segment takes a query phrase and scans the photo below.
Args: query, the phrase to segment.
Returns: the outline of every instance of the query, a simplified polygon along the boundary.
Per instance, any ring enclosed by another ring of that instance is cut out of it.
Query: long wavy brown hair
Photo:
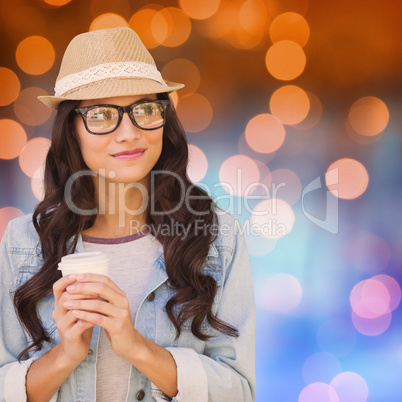
[[[239,333],[235,328],[219,319],[213,314],[212,307],[218,288],[217,283],[214,278],[202,272],[202,268],[206,260],[210,245],[218,235],[210,230],[202,231],[201,235],[190,229],[186,237],[172,231],[167,235],[157,227],[171,227],[174,223],[193,228],[197,219],[198,228],[202,219],[203,228],[210,228],[218,223],[214,202],[205,191],[191,182],[187,175],[188,155],[188,145],[185,133],[171,102],[167,114],[167,120],[164,127],[162,153],[152,171],[159,171],[154,176],[154,192],[150,194],[146,217],[147,227],[163,246],[166,270],[170,284],[176,291],[165,306],[166,313],[176,329],[176,339],[180,336],[184,322],[191,322],[191,330],[194,336],[205,342],[213,336],[203,330],[202,325],[205,321],[214,329],[227,335],[237,337]],[[63,101],[59,106],[53,125],[51,146],[46,159],[44,181],[45,197],[37,206],[33,214],[33,224],[39,236],[44,264],[39,271],[15,291],[14,302],[20,321],[32,338],[32,342],[18,356],[19,361],[30,349],[41,350],[43,341],[50,342],[50,337],[43,326],[37,312],[37,304],[43,297],[52,292],[52,285],[62,276],[57,266],[63,256],[75,251],[80,232],[94,225],[96,215],[83,215],[75,213],[68,207],[64,193],[66,183],[73,174],[88,169],[83,159],[77,142],[73,134],[71,111],[78,106],[79,101]],[[94,183],[92,177],[85,175],[75,180],[71,192],[71,200],[79,209],[88,210],[96,208]],[[191,197],[183,204],[182,200],[182,191],[188,192]],[[159,99],[170,99],[167,93],[157,95]],[[149,212],[151,200],[153,204],[154,215]],[[198,211],[197,215],[190,211]]]

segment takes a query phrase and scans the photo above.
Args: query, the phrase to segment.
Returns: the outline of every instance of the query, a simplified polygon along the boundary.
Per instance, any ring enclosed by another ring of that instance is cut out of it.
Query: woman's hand
[[[64,307],[70,310],[73,316],[93,325],[98,325],[104,328],[113,349],[117,355],[132,362],[133,354],[138,353],[143,338],[135,328],[132,319],[128,301],[125,293],[107,276],[95,274],[83,274],[76,277],[77,282],[67,287],[68,293],[72,296],[77,294],[92,295],[96,295],[101,297],[95,300],[81,300],[83,298],[71,299],[64,303]]]
[[[81,299],[93,299],[98,297],[90,294],[82,294],[78,293],[72,294],[65,290],[67,286],[72,285],[76,279],[76,275],[72,274],[64,277],[55,282],[53,286],[53,290],[55,301],[55,307],[52,316],[56,323],[61,341],[60,343],[63,354],[69,361],[74,362],[78,365],[88,354],[94,324],[90,322],[80,320],[62,305],[66,302]]]

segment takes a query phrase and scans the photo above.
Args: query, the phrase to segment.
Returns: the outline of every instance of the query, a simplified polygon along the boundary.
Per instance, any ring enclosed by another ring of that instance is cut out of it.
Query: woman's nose
[[[117,142],[121,142],[125,141],[129,142],[134,139],[140,137],[140,131],[132,122],[128,114],[129,113],[124,112],[123,115],[122,120],[119,126],[115,131],[115,139]]]

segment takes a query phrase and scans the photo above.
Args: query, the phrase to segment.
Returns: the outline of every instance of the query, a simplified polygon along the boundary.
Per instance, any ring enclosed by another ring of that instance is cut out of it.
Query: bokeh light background
[[[202,0],[160,1],[154,4],[145,1],[111,0],[2,0],[0,19],[0,237],[9,219],[32,211],[42,196],[43,161],[50,143],[50,128],[54,114],[36,99],[37,95],[52,94],[63,52],[73,36],[86,31],[115,26],[129,26],[136,30],[154,57],[165,79],[186,83],[186,88],[172,95],[189,139],[191,160],[189,171],[191,178],[210,192],[220,205],[244,223],[254,278],[257,310],[257,401],[343,402],[378,401],[402,401],[402,357],[401,268],[402,258],[401,207],[401,124],[402,6],[399,1],[357,0]]]

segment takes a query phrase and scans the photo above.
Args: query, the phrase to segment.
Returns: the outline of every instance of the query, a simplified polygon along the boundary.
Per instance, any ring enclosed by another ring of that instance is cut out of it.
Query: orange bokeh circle
[[[16,100],[19,94],[21,86],[18,78],[16,74],[11,70],[7,68],[0,67],[0,106],[5,106],[10,104]]]
[[[323,108],[322,104],[318,96],[313,93],[307,90],[306,92],[309,98],[309,110],[308,114],[304,120],[303,120],[295,126],[298,129],[304,130],[308,130],[314,127],[320,122],[322,114]]]
[[[5,208],[0,208],[0,241],[3,236],[5,230],[9,221],[13,219],[24,215],[23,211],[17,208],[13,207],[3,207]]]
[[[199,132],[203,130],[208,127],[212,119],[213,114],[213,110],[211,104],[207,98],[202,95],[197,93],[193,93],[180,98],[177,109],[177,113],[182,124],[185,130],[189,132]]]
[[[267,25],[269,25],[269,18],[268,7],[263,0],[246,0],[239,9],[238,13],[239,26],[251,34],[260,36],[260,34],[265,35],[267,29]]]
[[[188,146],[189,157],[189,161],[187,167],[187,173],[190,179],[194,184],[202,180],[205,176],[207,172],[208,168],[208,160],[204,152],[198,147],[190,143]]]
[[[168,47],[176,47],[181,45],[188,40],[191,30],[191,23],[187,15],[180,9],[173,7],[162,8],[153,18],[152,27],[152,31],[155,37],[156,32],[158,36],[154,38],[162,45]],[[158,25],[163,28],[158,29]]]
[[[255,160],[245,155],[233,155],[225,160],[222,164],[219,170],[219,177],[222,188],[229,194],[241,197],[242,196],[247,197],[259,182],[260,180],[260,172],[257,164]]]
[[[270,153],[275,151],[281,147],[284,141],[286,132],[283,125],[279,119],[271,114],[259,114],[251,119],[246,126],[245,133],[246,140],[249,146],[258,153]]]
[[[45,166],[44,164],[35,170],[33,177],[31,179],[31,189],[34,196],[41,202],[44,198],[45,193],[44,182],[44,174]]]
[[[7,160],[15,158],[19,156],[23,148],[27,142],[27,136],[25,131],[23,127],[17,122],[13,120],[9,119],[0,119],[0,159],[5,159]]]
[[[271,113],[280,119],[283,124],[292,125],[298,124],[305,119],[309,112],[310,104],[309,96],[307,94],[302,88],[294,85],[285,85],[276,90],[272,95],[270,101],[270,107]]]
[[[72,0],[42,0],[46,3],[50,5],[57,6],[62,6],[67,4]]]
[[[32,139],[25,145],[20,154],[19,159],[19,163],[22,170],[26,175],[32,178],[37,174],[37,170],[45,163],[46,157],[51,143],[49,139],[41,137],[36,138]]]
[[[39,75],[48,71],[53,65],[55,58],[55,52],[51,43],[45,38],[41,36],[30,36],[21,41],[17,47],[16,52],[16,60],[19,66],[25,73],[33,75]]]
[[[158,12],[159,11],[151,8],[145,8],[147,9],[142,9],[137,12],[133,14],[129,21],[129,25],[139,36],[147,49],[151,49],[156,47],[161,44],[155,39],[153,23],[150,23]]]
[[[215,14],[218,10],[220,5],[220,0],[204,0],[200,1],[188,0],[179,0],[179,4],[181,8],[189,17],[193,19],[197,19],[201,20],[209,18]]]
[[[356,160],[351,158],[343,158],[334,162],[329,166],[325,175],[326,184],[329,191],[338,198],[345,199],[355,199],[364,193],[367,188],[369,180],[369,176],[367,171],[363,164]]]
[[[199,26],[204,36],[211,38],[220,38],[224,37],[236,29],[237,24],[236,22],[238,15],[238,11],[236,7],[233,3],[223,2],[218,12],[214,14],[211,18],[204,20]]]
[[[271,198],[259,202],[255,207],[252,213],[251,219],[254,229],[260,236],[273,239],[278,239],[287,236],[293,228],[295,221],[295,215],[290,205],[284,200],[277,198]]]
[[[389,112],[387,107],[383,101],[376,97],[371,96],[367,96],[359,99],[353,104],[349,112],[349,116],[348,116],[351,127],[357,132],[362,135],[369,136],[375,136],[385,129],[389,120]]]
[[[42,124],[49,119],[52,113],[52,109],[48,108],[41,102],[36,98],[39,96],[46,96],[49,94],[44,90],[37,87],[29,87],[22,90],[18,98],[14,104],[14,111],[19,120],[23,123],[28,125],[35,126]]]
[[[301,46],[296,42],[288,40],[282,40],[272,45],[267,52],[265,59],[266,67],[270,74],[277,79],[282,80],[292,80],[298,77],[304,70],[306,63],[306,56]]]
[[[176,82],[180,82],[186,85],[180,91],[181,97],[187,94],[196,92],[199,86],[200,82],[200,73],[196,65],[192,61],[182,58],[172,60],[165,65],[161,72],[164,79],[168,81]]]
[[[270,29],[270,36],[273,43],[283,40],[290,40],[296,42],[301,46],[303,46],[307,43],[310,33],[310,29],[308,24],[304,17],[297,13],[293,12],[287,12],[277,16],[271,24]]]
[[[89,29],[89,31],[91,31],[110,28],[121,27],[128,27],[129,25],[128,23],[123,17],[118,14],[114,13],[105,13],[96,17],[91,23]]]

